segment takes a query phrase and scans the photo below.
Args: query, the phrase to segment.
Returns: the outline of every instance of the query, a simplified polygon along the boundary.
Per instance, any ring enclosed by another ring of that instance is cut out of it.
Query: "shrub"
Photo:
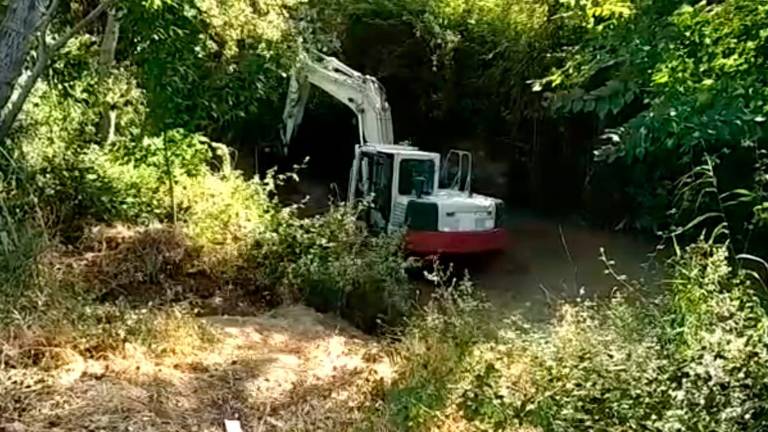
[[[333,204],[327,213],[309,218],[298,218],[297,207],[290,207],[271,212],[268,219],[271,227],[255,238],[251,251],[251,259],[262,267],[263,276],[271,285],[281,287],[285,296],[303,301],[322,312],[337,312],[365,331],[380,329],[382,324],[393,325],[407,313],[412,303],[413,294],[405,270],[406,265],[400,237],[371,237],[357,221],[358,205]]]
[[[88,225],[95,223],[132,222],[148,222],[162,219],[171,212],[164,181],[161,174],[147,167],[138,167],[120,162],[99,148],[93,147],[88,149],[82,149],[82,153],[71,151],[44,161],[42,165],[32,172],[35,183],[36,195],[52,226],[57,227],[67,240],[76,240],[81,236]]]
[[[269,179],[263,181],[257,180],[247,181],[238,173],[234,172],[183,178],[178,185],[179,218],[190,241],[201,249],[203,260],[200,264],[217,273],[230,273],[238,267],[238,263],[243,261],[246,251],[255,238],[261,237],[274,229],[273,214],[281,211],[274,195],[274,190]]]
[[[413,292],[405,272],[405,261],[399,236],[371,237],[357,221],[359,206],[334,204],[327,213],[308,218],[299,217],[300,206],[285,206],[278,200],[277,187],[295,176],[270,174],[263,179],[245,180],[237,171],[181,177],[177,185],[179,228],[160,225],[145,227],[98,227],[80,243],[86,251],[95,252],[91,270],[111,299],[117,296],[147,300],[166,298],[172,288],[183,298],[203,294],[184,279],[203,279],[216,285],[219,291],[232,290],[268,304],[303,301],[321,311],[339,313],[366,331],[379,330],[383,324],[393,325],[406,315],[412,303]]]
[[[427,430],[440,422],[460,422],[465,429],[504,430],[533,427],[545,431],[580,430],[649,430],[660,431],[707,430],[715,431],[760,430],[767,427],[768,373],[768,319],[751,284],[743,274],[730,268],[725,247],[696,243],[670,262],[669,292],[655,302],[618,295],[606,303],[581,303],[564,305],[549,327],[537,327],[514,317],[498,327],[491,336],[464,338],[444,324],[458,319],[463,328],[483,328],[475,310],[452,309],[453,314],[428,313],[410,327],[399,346],[401,375],[387,396],[387,414],[397,427],[412,430]]]
[[[399,363],[397,378],[386,398],[388,406],[384,416],[401,430],[426,430],[452,407],[455,402],[452,389],[462,379],[463,363],[476,345],[484,343],[491,336],[490,328],[483,318],[489,307],[477,295],[469,279],[458,281],[451,276],[451,271],[438,266],[430,277],[436,284],[436,290],[430,303],[410,318],[393,352]]]
[[[746,273],[732,270],[729,264],[727,248],[698,243],[690,246],[685,254],[673,261],[673,279],[671,290],[674,322],[672,335],[675,339],[678,384],[671,410],[677,421],[685,421],[691,428],[701,430],[760,430],[768,426],[768,369],[765,364],[768,359],[768,317],[757,293],[755,285]],[[692,417],[686,420],[681,414],[687,414]],[[706,415],[693,416],[697,411]]]
[[[355,223],[356,209],[345,206],[332,207],[329,213],[314,220],[309,231],[313,238],[308,238],[307,251],[300,256],[289,272],[290,283],[300,292],[306,303],[321,311],[337,311],[345,318],[364,331],[380,330],[383,325],[390,326],[398,324],[407,314],[412,304],[414,292],[410,285],[405,272],[406,263],[400,237],[371,237]]]
[[[178,129],[163,132],[160,136],[143,137],[135,142],[128,142],[117,145],[111,151],[120,160],[141,167],[147,167],[158,173],[166,175],[171,172],[176,176],[197,177],[208,173],[212,158],[211,148],[214,144],[202,135],[190,133]]]
[[[46,239],[44,231],[32,223],[18,222],[29,215],[30,208],[11,209],[7,203],[7,194],[12,193],[6,184],[0,183],[3,193],[0,197],[0,296],[7,302],[12,302],[20,296],[37,277],[37,258],[46,246]]]
[[[37,199],[50,227],[56,228],[67,241],[75,243],[92,223],[147,223],[170,220],[173,212],[169,181],[180,182],[187,178],[207,175],[211,171],[213,143],[199,135],[178,130],[167,131],[158,136],[144,136],[142,100],[141,93],[127,77],[116,76],[125,94],[119,97],[136,100],[122,105],[118,117],[120,133],[111,140],[106,141],[99,137],[97,127],[102,112],[100,98],[109,96],[95,94],[91,89],[105,87],[94,84],[95,75],[84,71],[82,76],[65,86],[54,83],[40,86],[32,96],[19,126],[15,130],[11,144],[18,152],[17,157],[27,171],[27,186]]]
[[[380,323],[393,324],[406,313],[411,304],[412,291],[405,273],[405,259],[399,237],[372,237],[357,222],[359,207],[355,205],[333,204],[327,213],[302,219],[297,205],[284,206],[278,199],[277,188],[286,182],[298,180],[295,174],[279,175],[270,172],[265,178],[246,181],[236,172],[221,174],[187,178],[180,184],[179,201],[180,216],[191,243],[200,249],[201,265],[208,271],[232,280],[243,289],[267,291],[274,301],[304,301],[322,312],[337,312],[362,328],[370,331],[380,327]]]
[[[124,222],[131,223],[145,223],[170,220],[173,210],[169,179],[175,184],[182,184],[203,181],[213,175],[209,167],[212,160],[209,141],[201,137],[176,131],[171,131],[160,137],[143,138],[129,145],[125,143],[118,147],[82,146],[78,148],[65,148],[61,154],[44,156],[33,171],[41,203],[57,217],[53,220],[67,232],[73,226],[75,232],[81,232],[84,225],[95,222],[104,223]],[[184,190],[173,192],[183,196]]]

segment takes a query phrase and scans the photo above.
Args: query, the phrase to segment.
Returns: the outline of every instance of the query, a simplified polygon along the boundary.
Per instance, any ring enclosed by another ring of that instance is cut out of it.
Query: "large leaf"
[[[579,99],[575,99],[571,105],[571,109],[572,111],[577,113],[581,111],[584,107],[584,100],[580,98]]]
[[[602,98],[597,101],[597,112],[600,117],[603,118],[606,116],[610,109],[610,100],[607,98]]]
[[[613,113],[616,114],[623,108],[624,104],[624,99],[622,95],[620,94],[616,94],[610,97],[610,106]]]

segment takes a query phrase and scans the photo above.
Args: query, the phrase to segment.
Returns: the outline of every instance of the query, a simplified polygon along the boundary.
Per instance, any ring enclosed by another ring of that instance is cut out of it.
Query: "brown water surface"
[[[544,319],[550,316],[550,306],[560,300],[575,300],[579,298],[604,298],[609,296],[615,287],[621,285],[614,276],[605,273],[606,265],[600,258],[602,247],[608,259],[615,261],[617,273],[628,276],[631,280],[644,280],[650,291],[659,278],[659,267],[651,254],[656,250],[653,241],[621,232],[593,229],[577,223],[560,223],[544,219],[530,217],[512,219],[508,225],[510,232],[510,245],[508,251],[501,255],[469,267],[476,285],[497,309],[504,312],[514,311],[533,319]]]

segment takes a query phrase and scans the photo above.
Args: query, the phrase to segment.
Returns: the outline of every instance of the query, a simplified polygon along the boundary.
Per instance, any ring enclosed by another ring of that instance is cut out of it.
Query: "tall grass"
[[[33,199],[25,194],[14,182],[19,174],[19,169],[12,163],[10,167],[5,163],[6,168],[0,174],[0,295],[12,301],[22,294],[29,283],[34,281],[37,275],[37,264],[38,258],[46,246],[47,240],[46,232],[40,222],[39,211]]]

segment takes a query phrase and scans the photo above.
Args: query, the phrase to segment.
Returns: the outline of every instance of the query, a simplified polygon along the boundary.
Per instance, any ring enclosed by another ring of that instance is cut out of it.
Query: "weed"
[[[483,319],[481,311],[443,297],[412,323],[396,347],[399,376],[386,394],[379,414],[398,430],[434,430],[451,423],[455,430],[525,430],[529,428],[546,431],[579,430],[652,430],[656,431],[709,430],[715,431],[756,430],[766,427],[768,336],[768,317],[745,274],[731,270],[726,247],[700,243],[691,246],[669,262],[671,278],[660,298],[638,302],[635,296],[639,287],[624,280],[632,289],[629,296],[618,290],[610,300],[561,305],[555,318],[548,326],[534,326],[515,316],[492,329]]]

